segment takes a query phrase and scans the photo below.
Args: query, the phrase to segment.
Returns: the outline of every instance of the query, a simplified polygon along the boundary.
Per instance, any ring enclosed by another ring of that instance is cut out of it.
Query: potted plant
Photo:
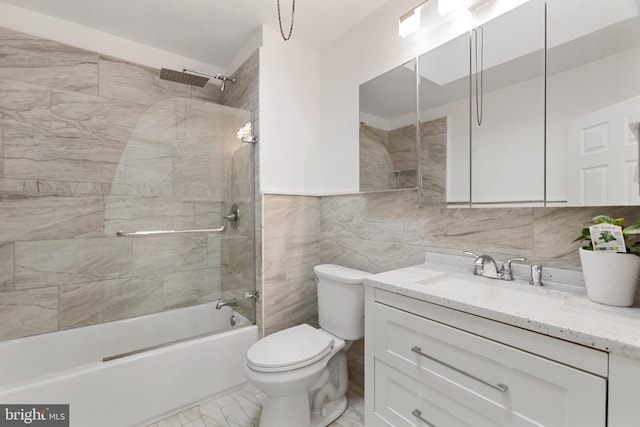
[[[579,251],[588,298],[592,301],[608,305],[625,307],[633,305],[640,275],[640,222],[629,226],[625,227],[623,218],[615,219],[602,214],[592,218],[592,224],[588,227],[583,228],[579,237],[573,241],[587,242]]]

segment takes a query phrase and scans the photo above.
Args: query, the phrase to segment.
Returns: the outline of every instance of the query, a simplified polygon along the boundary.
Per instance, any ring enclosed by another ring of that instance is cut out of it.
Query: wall
[[[0,257],[0,304],[1,340],[136,316],[214,299],[220,295],[220,236],[163,236],[139,238],[115,237],[115,230],[217,227],[221,218],[224,183],[219,135],[230,135],[236,144],[235,130],[248,119],[248,113],[227,114],[228,128],[218,118],[223,107],[209,101],[220,101],[218,86],[193,87],[159,80],[158,70],[6,29],[0,29],[0,186]]]
[[[416,189],[399,191],[325,197],[265,195],[265,294],[265,332],[270,333],[289,326],[305,322],[316,324],[317,318],[313,266],[319,263],[333,263],[375,273],[422,263],[426,251],[459,254],[465,249],[489,254],[501,260],[514,255],[527,257],[527,263],[575,269],[579,268],[578,243],[572,243],[582,227],[595,215],[604,213],[616,217],[625,217],[629,224],[640,220],[640,211],[636,207],[580,208],[451,209],[440,207],[418,208]],[[349,352],[350,380],[358,387],[363,387],[363,342],[357,342]]]
[[[261,163],[261,191],[266,192],[274,192],[296,194],[314,194],[318,185],[317,178],[323,166],[318,162],[320,148],[320,101],[321,97],[320,72],[320,52],[292,39],[284,43],[279,33],[268,27],[263,27],[263,43],[260,67],[260,98],[261,142],[259,146]]]
[[[320,263],[320,223],[321,217],[319,197],[305,196],[263,195],[264,216],[263,231],[263,252],[264,262],[262,299],[264,312],[262,322],[264,335],[302,323],[307,323],[317,326],[317,298],[313,267]]]

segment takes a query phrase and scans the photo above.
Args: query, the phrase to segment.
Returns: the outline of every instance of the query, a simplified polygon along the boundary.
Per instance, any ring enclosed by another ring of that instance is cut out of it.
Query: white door
[[[638,169],[640,121],[640,97],[635,97],[581,117],[570,124],[569,129],[567,184],[568,206],[631,205],[640,204],[640,188],[638,182]]]

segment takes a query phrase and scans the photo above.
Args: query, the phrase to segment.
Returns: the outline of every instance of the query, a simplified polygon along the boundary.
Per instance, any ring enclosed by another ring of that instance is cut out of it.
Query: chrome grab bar
[[[116,235],[122,237],[148,236],[153,235],[182,234],[199,233],[206,233],[225,232],[226,226],[224,225],[218,228],[200,229],[172,230],[162,230],[142,231],[128,232],[120,230],[116,231]]]
[[[419,419],[420,421],[430,427],[437,427],[422,417],[422,413],[420,410],[416,409],[412,411],[412,415]]]
[[[234,204],[231,208],[230,214],[223,216],[223,224],[220,228],[197,229],[173,230],[162,230],[142,231],[128,232],[120,230],[116,232],[116,236],[125,237],[145,236],[156,235],[181,234],[206,233],[225,232],[227,221],[231,222],[234,228],[239,228],[240,213],[238,205]]]
[[[420,347],[415,346],[410,350],[426,358],[442,365],[470,378],[490,387],[504,393],[508,390],[508,386],[500,383],[496,385],[479,378],[471,374],[459,369],[447,363],[437,359],[422,352]]]

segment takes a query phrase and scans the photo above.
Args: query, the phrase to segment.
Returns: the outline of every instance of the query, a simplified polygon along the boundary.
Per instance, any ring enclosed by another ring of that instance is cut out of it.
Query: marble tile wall
[[[393,162],[389,153],[389,132],[361,123],[360,128],[359,160],[360,162],[360,191],[373,191],[386,190],[395,188],[395,179]]]
[[[263,309],[262,327],[264,336],[301,323],[317,324],[317,297],[313,267],[320,263],[320,198],[308,196],[292,196],[264,195],[263,261],[264,266],[262,295]]]
[[[417,177],[415,160],[416,144],[416,137],[415,126],[407,126],[390,131],[380,129],[361,123],[359,133],[360,143],[359,147],[360,159],[360,191],[378,191],[401,188],[411,188],[416,187]],[[396,169],[403,172],[396,174]]]
[[[0,32],[0,262],[0,339],[8,339],[130,317],[212,300],[221,296],[222,236],[164,236],[137,238],[115,238],[115,231],[219,227],[228,192],[222,165],[232,165],[232,172],[246,174],[246,166],[232,159],[234,153],[224,152],[223,138],[232,136],[249,113],[239,113],[218,119],[226,108],[215,103],[224,101],[217,85],[198,88],[161,80],[157,70],[2,28]],[[246,89],[234,98],[245,103],[247,84],[238,86]],[[235,185],[246,192],[247,185]]]
[[[389,136],[389,153],[393,162],[394,170],[398,170],[402,171],[396,177],[394,173],[394,186],[391,188],[414,188],[417,186],[416,157],[416,126],[410,125],[390,131]]]
[[[636,207],[590,208],[536,208],[452,209],[440,207],[418,208],[418,194],[415,189],[389,192],[319,197],[266,195],[265,200],[265,266],[265,332],[272,332],[288,325],[306,321],[311,312],[299,309],[306,304],[316,305],[313,283],[289,281],[285,272],[294,270],[298,277],[313,277],[313,262],[338,264],[375,273],[422,263],[426,251],[458,254],[465,249],[491,254],[501,260],[509,256],[525,256],[532,263],[564,268],[579,269],[578,243],[572,243],[582,226],[597,214],[603,213],[617,217],[623,216],[630,222],[640,221],[640,210]],[[355,387],[363,387],[363,342],[356,342],[349,351],[350,379]],[[305,236],[306,245],[294,245],[295,236]],[[295,213],[303,217],[292,223],[284,220]],[[295,267],[289,265],[297,259],[306,261]],[[287,321],[281,321],[282,313],[286,313]],[[314,256],[305,258],[306,253]]]
[[[423,205],[441,204],[446,203],[446,178],[447,132],[447,117],[437,119],[421,123],[420,146],[420,155],[419,160],[421,165],[422,191],[421,196]]]

